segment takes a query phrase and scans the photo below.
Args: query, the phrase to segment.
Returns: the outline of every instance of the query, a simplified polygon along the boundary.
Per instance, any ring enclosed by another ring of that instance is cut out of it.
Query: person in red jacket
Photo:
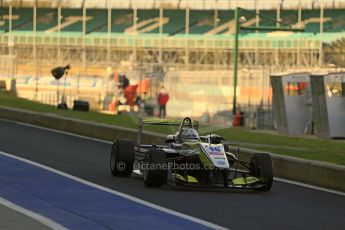
[[[159,118],[160,118],[164,119],[166,115],[166,104],[168,103],[169,99],[169,95],[164,88],[165,87],[162,87],[160,93],[158,95],[157,100],[159,107]]]

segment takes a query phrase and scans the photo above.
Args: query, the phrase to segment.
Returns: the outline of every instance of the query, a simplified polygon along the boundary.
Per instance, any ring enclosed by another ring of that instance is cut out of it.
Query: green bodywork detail
[[[199,142],[195,143],[196,142],[189,142],[184,144],[188,145],[192,150],[195,150],[199,152],[198,156],[199,158],[199,159],[203,165],[204,166],[208,168],[214,167],[213,166],[213,164],[205,154],[203,151],[201,146]]]
[[[249,176],[251,177],[241,177],[233,179],[232,182],[235,185],[242,185],[251,184],[262,181],[260,178],[253,177]]]
[[[199,150],[200,149],[199,146],[199,141],[195,142],[184,142],[183,144],[188,146],[189,147],[194,150]]]
[[[199,183],[197,179],[195,177],[191,176],[188,175],[187,178],[182,176],[183,175],[177,174],[175,174],[175,177],[180,180],[190,183]]]
[[[199,152],[198,157],[202,164],[205,168],[210,169],[214,168],[214,164],[213,163],[205,153],[202,149],[200,142],[185,142],[184,144],[190,147],[190,149],[194,150]]]
[[[209,168],[209,169],[213,167],[213,164],[201,149],[200,151],[202,152],[199,154],[199,158],[201,162],[205,168]]]
[[[177,120],[167,119],[147,118],[140,118],[142,124],[160,125],[166,125],[179,126],[181,125],[181,121]],[[194,120],[192,123],[195,128],[197,129],[199,125],[199,122]]]

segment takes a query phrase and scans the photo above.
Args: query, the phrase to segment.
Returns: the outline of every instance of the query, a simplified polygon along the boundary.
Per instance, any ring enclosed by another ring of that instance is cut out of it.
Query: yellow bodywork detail
[[[209,168],[209,169],[213,168],[213,164],[212,163],[203,151],[200,148],[201,153],[198,155],[199,159],[202,163],[205,168]]]
[[[197,179],[195,177],[191,176],[188,175],[188,182],[191,183],[199,183]]]
[[[236,178],[232,180],[232,183],[235,185],[243,185],[250,184],[260,181],[262,181],[258,178],[254,177],[238,177],[240,178]]]
[[[177,174],[175,174],[175,177],[180,180],[190,183],[199,183],[197,179],[195,177],[191,176],[188,175],[187,178],[182,176],[183,175]]]
[[[186,181],[187,182],[186,178],[182,176],[179,174],[175,174],[175,178],[179,179],[180,180]]]

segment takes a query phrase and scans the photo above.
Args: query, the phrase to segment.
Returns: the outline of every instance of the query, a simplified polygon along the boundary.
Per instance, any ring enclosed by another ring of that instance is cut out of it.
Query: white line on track
[[[53,129],[40,126],[30,124],[21,122],[14,121],[3,119],[0,118],[0,120],[4,120],[5,121],[14,123],[19,124],[21,125],[30,127],[39,129],[53,132],[67,135],[80,138],[94,141],[99,142],[110,144],[113,142],[104,140],[101,139],[93,138],[85,136],[72,133],[64,131],[58,130]]]
[[[7,200],[0,197],[0,204],[29,217],[35,220],[52,229],[61,230],[66,230],[68,229],[59,224],[45,217],[31,211],[23,208]]]
[[[65,177],[84,184],[106,192],[113,194],[149,207],[160,211],[169,214],[203,225],[210,228],[220,230],[225,229],[229,229],[224,227],[223,227],[188,215],[175,211],[166,208],[146,201],[120,192],[115,190],[110,189],[93,183],[74,176],[63,172],[35,162],[19,157],[0,151],[0,154],[33,165]]]
[[[345,193],[343,192],[338,191],[330,189],[320,187],[304,183],[300,182],[293,181],[281,178],[275,177],[274,180],[277,181],[291,184],[299,186],[316,190],[320,190],[321,191],[338,195],[343,196],[345,196]]]
[[[11,122],[25,126],[31,127],[35,128],[49,131],[62,134],[68,135],[85,139],[103,143],[112,144],[112,143],[113,142],[100,139],[94,138],[89,137],[72,133],[67,132],[59,130],[52,129],[44,127],[34,125],[26,123],[18,122],[10,120],[0,118],[0,120],[5,120],[3,121]],[[318,190],[322,191],[339,195],[345,196],[345,193],[343,192],[338,191],[320,187],[304,183],[294,181],[281,178],[275,176],[274,180],[281,182],[300,186],[316,190]]]
[[[86,136],[75,134],[59,130],[52,129],[44,127],[34,125],[25,123],[8,120],[4,119],[0,119],[1,120],[3,120],[15,123],[26,126],[44,130],[53,132],[67,135],[85,139],[93,141],[100,142],[108,144],[113,144],[111,143],[113,142],[100,139],[88,137]],[[338,195],[345,196],[345,193],[343,192],[338,191],[320,187],[304,183],[294,181],[276,177],[275,176],[274,180],[281,182],[295,185],[307,188],[321,191]]]

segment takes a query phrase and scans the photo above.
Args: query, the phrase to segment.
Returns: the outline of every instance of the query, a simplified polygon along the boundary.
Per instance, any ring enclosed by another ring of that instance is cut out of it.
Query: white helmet
[[[195,129],[191,128],[186,129],[182,130],[181,136],[181,140],[184,142],[195,142],[200,140],[199,134],[198,133]]]

